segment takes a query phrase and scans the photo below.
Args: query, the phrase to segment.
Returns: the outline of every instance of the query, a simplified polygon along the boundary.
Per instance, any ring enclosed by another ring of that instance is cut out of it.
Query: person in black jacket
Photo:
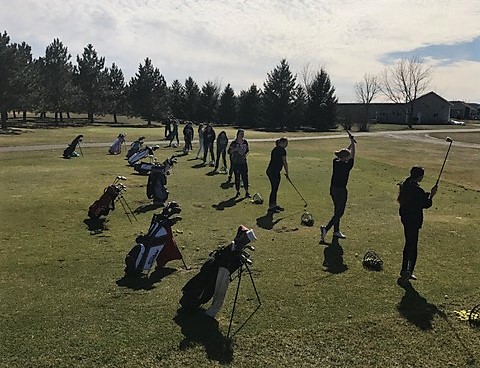
[[[244,130],[240,128],[237,132],[236,139],[232,141],[228,149],[228,153],[232,158],[232,163],[235,180],[236,196],[237,199],[240,195],[240,182],[242,181],[244,186],[245,192],[245,197],[250,198],[251,196],[248,190],[249,185],[248,178],[248,171],[247,156],[249,152],[249,146],[247,141],[244,137]]]
[[[398,201],[400,205],[399,214],[404,228],[405,242],[403,253],[403,258],[399,281],[405,282],[411,279],[416,280],[417,278],[413,273],[417,258],[417,252],[419,231],[423,223],[423,209],[432,207],[432,200],[437,191],[437,184],[432,188],[430,193],[426,192],[419,186],[419,182],[423,179],[424,173],[424,169],[418,166],[415,166],[411,168],[409,177],[399,184],[399,190]]]
[[[203,145],[204,149],[203,162],[205,164],[207,159],[208,151],[210,151],[211,158],[212,162],[211,161],[211,166],[215,166],[214,144],[215,138],[216,140],[216,135],[214,130],[211,124],[209,123],[206,127],[204,131],[203,138]]]
[[[349,177],[349,174],[354,165],[355,149],[355,140],[353,136],[350,136],[350,144],[348,148],[344,148],[334,153],[336,157],[333,161],[333,168],[330,187],[330,193],[334,206],[334,213],[328,224],[325,226],[321,226],[321,234],[320,243],[324,243],[326,234],[331,227],[334,227],[333,237],[344,239],[347,237],[340,231],[340,220],[344,213],[348,196],[347,185]]]
[[[193,150],[192,141],[194,137],[194,131],[192,122],[188,121],[183,130],[184,139],[185,143],[184,149],[184,153],[188,155],[189,151]]]
[[[223,159],[223,167],[221,168],[221,172],[225,172],[225,174],[227,169],[226,156],[226,151],[228,144],[228,140],[229,142],[227,135],[225,131],[221,131],[218,136],[217,139],[217,160],[215,164],[215,172],[218,170],[221,158]]]
[[[288,139],[284,137],[277,140],[275,148],[271,152],[271,159],[267,168],[266,173],[270,181],[271,187],[271,192],[269,198],[269,203],[268,212],[271,213],[279,212],[285,209],[277,205],[277,194],[281,178],[280,174],[282,169],[285,168],[285,174],[288,179],[288,166],[286,158],[287,153],[286,148],[288,145]]]

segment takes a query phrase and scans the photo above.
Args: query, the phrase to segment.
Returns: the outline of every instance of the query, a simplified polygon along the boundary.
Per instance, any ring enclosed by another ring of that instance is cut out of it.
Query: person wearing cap
[[[244,186],[245,192],[245,197],[250,198],[251,196],[248,190],[249,185],[248,178],[248,173],[247,156],[249,152],[249,146],[247,141],[244,137],[244,130],[240,128],[237,132],[236,139],[232,141],[228,149],[228,153],[232,158],[233,169],[235,180],[236,195],[235,196],[236,198],[240,196],[240,181],[242,181]]]
[[[403,258],[399,282],[406,282],[410,279],[416,280],[417,278],[413,273],[416,264],[418,243],[419,231],[423,223],[423,209],[432,207],[432,200],[437,191],[437,184],[432,188],[430,193],[423,190],[419,184],[424,176],[424,169],[419,166],[413,166],[410,171],[410,176],[406,178],[403,182],[399,184],[399,194],[397,199],[400,205],[399,213],[404,229],[405,243],[403,253]]]
[[[286,176],[288,179],[288,166],[286,157],[287,155],[286,148],[288,145],[288,139],[284,137],[277,140],[275,148],[271,152],[271,159],[267,168],[266,173],[270,181],[271,186],[271,190],[269,198],[269,202],[268,213],[274,213],[279,212],[285,209],[277,205],[277,194],[281,178],[280,172],[284,167]]]
[[[348,148],[344,148],[335,152],[335,157],[333,161],[333,168],[330,187],[330,193],[334,206],[334,213],[327,225],[321,226],[320,230],[321,234],[320,243],[324,243],[327,232],[328,232],[332,226],[334,229],[333,237],[344,239],[347,237],[340,231],[340,220],[344,213],[348,196],[347,185],[349,177],[349,174],[354,165],[355,149],[355,138],[350,134],[350,144]]]

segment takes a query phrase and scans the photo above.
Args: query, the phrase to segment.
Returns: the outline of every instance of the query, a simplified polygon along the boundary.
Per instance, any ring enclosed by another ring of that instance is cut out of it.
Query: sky
[[[414,56],[421,57],[426,65],[433,67],[433,77],[429,89],[449,100],[460,100],[480,103],[480,0],[191,0],[0,0],[0,32],[6,31],[12,42],[25,42],[31,46],[34,58],[44,56],[46,48],[55,38],[59,38],[72,56],[73,64],[87,45],[91,43],[99,55],[105,57],[108,68],[114,63],[121,68],[128,82],[148,56],[164,76],[169,86],[176,78],[182,83],[190,76],[201,86],[208,81],[218,83],[222,89],[229,83],[237,94],[255,84],[261,88],[269,73],[285,58],[298,81],[302,81],[306,70],[313,72],[324,68],[329,75],[339,102],[356,102],[354,84],[363,80],[364,74],[378,74],[388,65],[399,59]]]

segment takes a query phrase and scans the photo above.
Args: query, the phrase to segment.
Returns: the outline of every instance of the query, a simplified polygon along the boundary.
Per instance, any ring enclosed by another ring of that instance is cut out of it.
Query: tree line
[[[127,83],[121,69],[114,63],[109,67],[105,67],[105,58],[100,56],[90,43],[85,47],[82,54],[76,56],[76,65],[72,61],[72,57],[67,48],[58,38],[46,47],[44,56],[34,59],[28,43],[11,43],[6,30],[0,37],[0,104],[2,129],[8,129],[8,113],[22,112],[25,122],[27,110],[45,117],[47,112],[54,114],[55,123],[60,124],[72,113],[87,114],[89,123],[93,123],[95,115],[112,114],[115,123],[118,115],[144,118],[149,125],[154,121],[162,121],[170,116],[183,120],[270,129],[294,129],[305,127],[323,131],[336,127],[336,108],[337,100],[334,87],[327,72],[322,67],[318,72],[305,69],[300,82],[292,72],[286,59],[282,60],[267,76],[261,89],[254,84],[237,94],[228,83],[223,89],[218,83],[207,81],[201,86],[190,76],[182,83],[175,79],[169,86],[163,75],[147,56],[134,76]]]

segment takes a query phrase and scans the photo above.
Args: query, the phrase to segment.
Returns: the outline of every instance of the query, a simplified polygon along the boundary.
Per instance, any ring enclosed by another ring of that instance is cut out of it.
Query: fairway
[[[341,230],[348,236],[337,245],[319,245],[319,227],[330,219],[333,209],[328,192],[334,151],[349,144],[346,138],[291,141],[287,149],[291,179],[307,201],[316,225],[306,228],[300,222],[304,202],[283,177],[277,198],[286,211],[273,216],[273,222],[265,216],[267,208],[242,197],[234,201],[235,189],[224,184],[227,175],[213,175],[192,154],[180,157],[168,179],[169,199],[180,203],[183,220],[174,225],[175,240],[191,270],[186,270],[179,260],[169,262],[164,276],[151,282],[119,287],[116,282],[123,277],[124,259],[139,234],[147,232],[154,210],[145,210],[147,177],[135,174],[122,155],[107,155],[107,147],[83,147],[84,156],[68,160],[61,158],[63,149],[0,153],[0,185],[2,237],[0,252],[0,367],[210,367],[228,364],[234,367],[480,367],[479,332],[458,317],[456,311],[467,310],[480,303],[478,237],[480,186],[480,149],[453,145],[432,208],[425,210],[425,222],[420,232],[417,280],[405,289],[397,285],[403,250],[403,230],[398,216],[397,183],[406,177],[411,166],[420,163],[427,171],[421,186],[427,191],[434,185],[448,145],[382,136],[358,137],[357,153],[348,186],[349,196]],[[233,326],[233,340],[225,340],[237,284],[232,282],[217,320],[177,314],[182,286],[195,275],[212,250],[231,241],[240,223],[254,229],[257,237],[251,270],[262,304],[258,310],[250,278],[242,278]],[[104,230],[90,231],[86,223],[87,209],[117,175],[127,176],[125,197],[139,219],[130,223],[119,204],[108,216]],[[270,188],[265,171],[274,142],[251,141],[248,162],[252,195],[259,192],[267,202]],[[70,128],[35,131],[10,137],[0,136],[0,146],[68,143],[82,129]],[[125,129],[114,127],[88,127],[84,142],[108,142]],[[380,254],[385,268],[377,273],[362,268],[362,257],[370,249]],[[133,128],[127,135],[128,142],[143,134],[153,141],[163,137],[163,128]],[[464,127],[450,134],[454,140],[478,144],[480,133],[467,133]],[[245,138],[279,138],[280,134],[247,131]],[[175,149],[162,147],[155,153],[161,162],[175,153]],[[446,134],[438,133],[431,135],[444,141]],[[97,128],[101,138],[92,136]]]

